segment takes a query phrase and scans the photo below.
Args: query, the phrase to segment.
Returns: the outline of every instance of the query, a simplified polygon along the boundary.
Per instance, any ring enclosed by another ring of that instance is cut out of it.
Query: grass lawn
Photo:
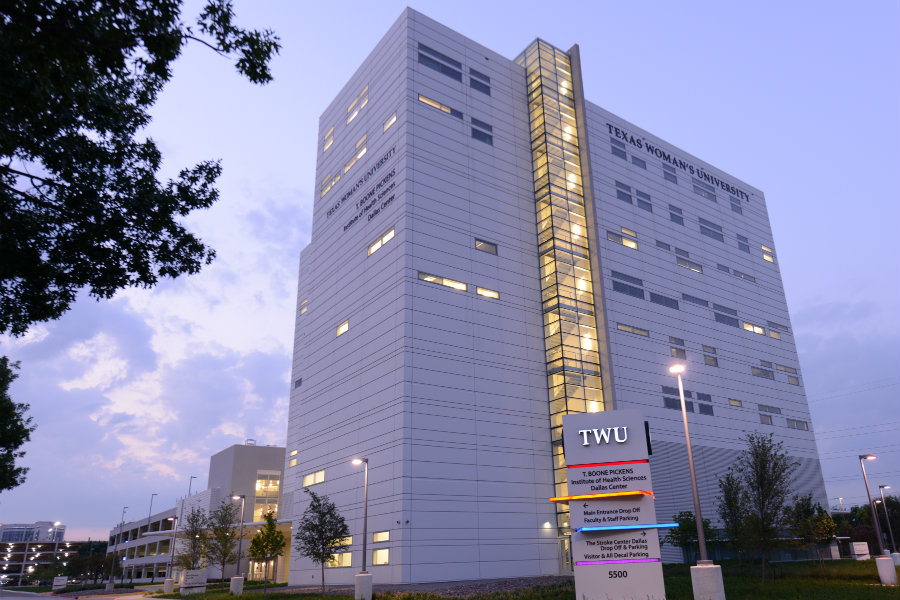
[[[817,562],[780,563],[769,567],[766,584],[761,583],[759,565],[746,562],[739,564],[735,561],[725,561],[722,565],[727,600],[899,600],[900,588],[880,586],[874,561],[826,561],[824,569],[820,569]],[[575,600],[574,582],[472,596],[466,600]],[[667,600],[693,600],[689,569],[688,565],[665,565],[664,569]],[[322,596],[316,592],[295,593],[282,591],[276,589],[264,596],[257,590],[243,594],[245,600],[313,600]],[[372,600],[444,600],[444,597],[422,592],[376,592]],[[227,590],[191,596],[191,600],[230,600]],[[327,594],[326,600],[352,600],[352,594]],[[156,597],[179,598],[177,594]]]

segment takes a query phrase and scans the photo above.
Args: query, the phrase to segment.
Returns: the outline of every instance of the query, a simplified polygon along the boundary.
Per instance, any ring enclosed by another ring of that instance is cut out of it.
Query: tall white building
[[[285,509],[296,522],[308,503],[303,487],[329,496],[349,519],[352,538],[327,573],[329,583],[349,582],[362,565],[363,472],[350,459],[365,456],[369,466],[367,563],[376,583],[472,579],[568,572],[568,514],[547,500],[566,491],[559,427],[563,413],[637,408],[646,413],[653,441],[652,472],[660,521],[692,506],[675,379],[666,370],[674,362],[685,363],[691,427],[704,516],[715,518],[717,483],[744,445],[740,438],[748,430],[774,434],[799,464],[794,488],[825,504],[825,491],[763,192],[583,99],[578,48],[564,51],[537,40],[515,59],[506,58],[407,8],[321,117],[312,240],[301,254],[285,482]],[[291,584],[317,582],[318,570],[307,559],[291,560]],[[664,557],[677,561],[681,554],[669,548]]]

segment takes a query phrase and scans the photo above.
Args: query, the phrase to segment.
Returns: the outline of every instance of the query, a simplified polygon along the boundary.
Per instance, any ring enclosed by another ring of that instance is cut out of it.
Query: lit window
[[[344,547],[352,545],[353,541],[352,536],[347,536],[340,539],[335,542],[334,547]]]
[[[333,135],[334,131],[334,127],[331,127],[328,131],[323,138],[323,152],[327,151],[332,145],[334,141],[334,137]]]
[[[793,375],[788,375],[787,378],[789,384],[796,385],[800,385],[800,381],[798,377]]]
[[[386,542],[390,540],[390,532],[388,531],[373,532],[373,542],[377,543],[380,542]]]
[[[671,356],[677,358],[682,359],[686,359],[686,351],[682,348],[670,347]]]
[[[719,367],[717,357],[714,356],[704,355],[704,361],[706,365],[710,366]]]
[[[381,565],[385,565],[389,564],[389,548],[383,548],[381,549],[377,549],[373,551],[373,555],[372,562],[373,566]]]
[[[324,482],[325,478],[325,469],[308,474],[304,475],[302,479],[302,487],[309,487],[309,486]]]
[[[397,116],[395,112],[383,125],[383,132],[385,132],[396,122],[397,118]]]
[[[421,272],[419,272],[417,277],[421,280],[439,284],[461,291],[467,291],[467,284],[442,277]]]
[[[324,197],[325,194],[333,188],[335,184],[339,181],[341,177],[341,173],[338,173],[333,176],[330,174],[323,179],[321,187],[320,197]]]
[[[366,135],[362,135],[364,136],[357,142],[356,146],[357,150],[353,157],[347,163],[344,168],[344,173],[346,173],[358,160],[364,156],[367,150],[367,146],[365,144],[366,139]]]
[[[703,352],[711,354],[716,354],[716,348],[710,346],[704,345],[702,346]]]
[[[337,328],[337,332],[336,335],[339,336],[347,332],[349,328],[349,320],[342,322]]]
[[[617,323],[617,329],[623,331],[646,337],[649,337],[649,332],[648,330],[621,323]]]
[[[779,364],[776,364],[775,366],[777,370],[796,375],[798,372],[796,368],[791,367]]]
[[[743,329],[757,333],[755,334],[765,335],[765,328],[747,322],[743,322]]]
[[[622,233],[629,236],[634,237],[636,238],[637,236],[636,232],[630,229],[623,227],[622,226],[621,231]]]
[[[368,247],[368,255],[372,254],[378,250],[385,244],[393,238],[396,232],[393,227],[381,236],[374,242]]]
[[[781,334],[778,332],[773,330],[769,330],[769,336],[775,339],[781,340]]]
[[[764,412],[776,414],[781,414],[781,409],[773,406],[759,404],[758,407],[759,411]]]
[[[773,419],[771,415],[764,414],[760,414],[760,420],[762,424],[771,425],[773,425]]]
[[[290,456],[292,457],[297,455],[298,454],[298,450],[294,449],[296,450],[292,450],[289,455]]]
[[[608,231],[607,239],[614,242],[618,243],[629,248],[637,250],[638,248],[638,244],[635,240],[625,237],[614,232]]]
[[[479,295],[495,299],[499,299],[499,293],[495,291],[480,287],[476,287],[476,293]]]
[[[807,422],[799,420],[791,419],[787,419],[787,426],[790,428],[806,431],[809,431],[809,426]]]
[[[288,467],[293,467],[297,465],[297,460],[296,458],[292,458],[289,460]]]
[[[307,313],[308,307],[306,306],[302,306],[299,311],[299,315],[301,315],[305,314],[306,311]]]
[[[691,270],[699,273],[703,273],[702,265],[693,261],[687,259],[683,257],[677,257],[676,262],[678,265]]]
[[[729,404],[732,406],[738,407],[742,407],[742,402],[741,400],[733,399],[729,399]]]
[[[774,380],[774,373],[773,371],[757,367],[751,367],[751,374],[758,377],[762,377],[767,379]]]
[[[481,251],[496,255],[498,254],[498,247],[496,244],[475,238],[475,248]]]
[[[427,105],[442,111],[453,116],[461,119],[463,115],[460,111],[456,110],[437,101],[429,98],[419,93],[418,97],[419,101],[424,103]]]
[[[368,86],[367,84],[359,95],[350,105],[347,110],[348,114],[346,123],[348,124],[352,122],[363,108],[365,107],[368,101]]]
[[[329,568],[344,567],[348,567],[352,566],[351,564],[352,552],[342,552],[333,554],[330,560],[326,561],[325,567]]]

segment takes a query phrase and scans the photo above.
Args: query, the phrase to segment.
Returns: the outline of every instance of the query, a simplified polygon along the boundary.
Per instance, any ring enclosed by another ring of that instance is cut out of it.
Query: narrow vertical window
[[[348,331],[349,327],[349,320],[347,320],[340,324],[337,328],[337,336],[340,336]]]

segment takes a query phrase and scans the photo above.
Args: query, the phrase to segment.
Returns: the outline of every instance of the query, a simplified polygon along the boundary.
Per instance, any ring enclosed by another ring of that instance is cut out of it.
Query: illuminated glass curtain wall
[[[604,410],[587,226],[571,67],[569,55],[537,39],[525,52],[521,59],[526,69],[541,280],[545,343],[555,487],[556,496],[567,496],[566,469],[562,445],[562,416],[571,413],[595,412]],[[569,528],[568,505],[560,505],[556,524],[562,534]]]

